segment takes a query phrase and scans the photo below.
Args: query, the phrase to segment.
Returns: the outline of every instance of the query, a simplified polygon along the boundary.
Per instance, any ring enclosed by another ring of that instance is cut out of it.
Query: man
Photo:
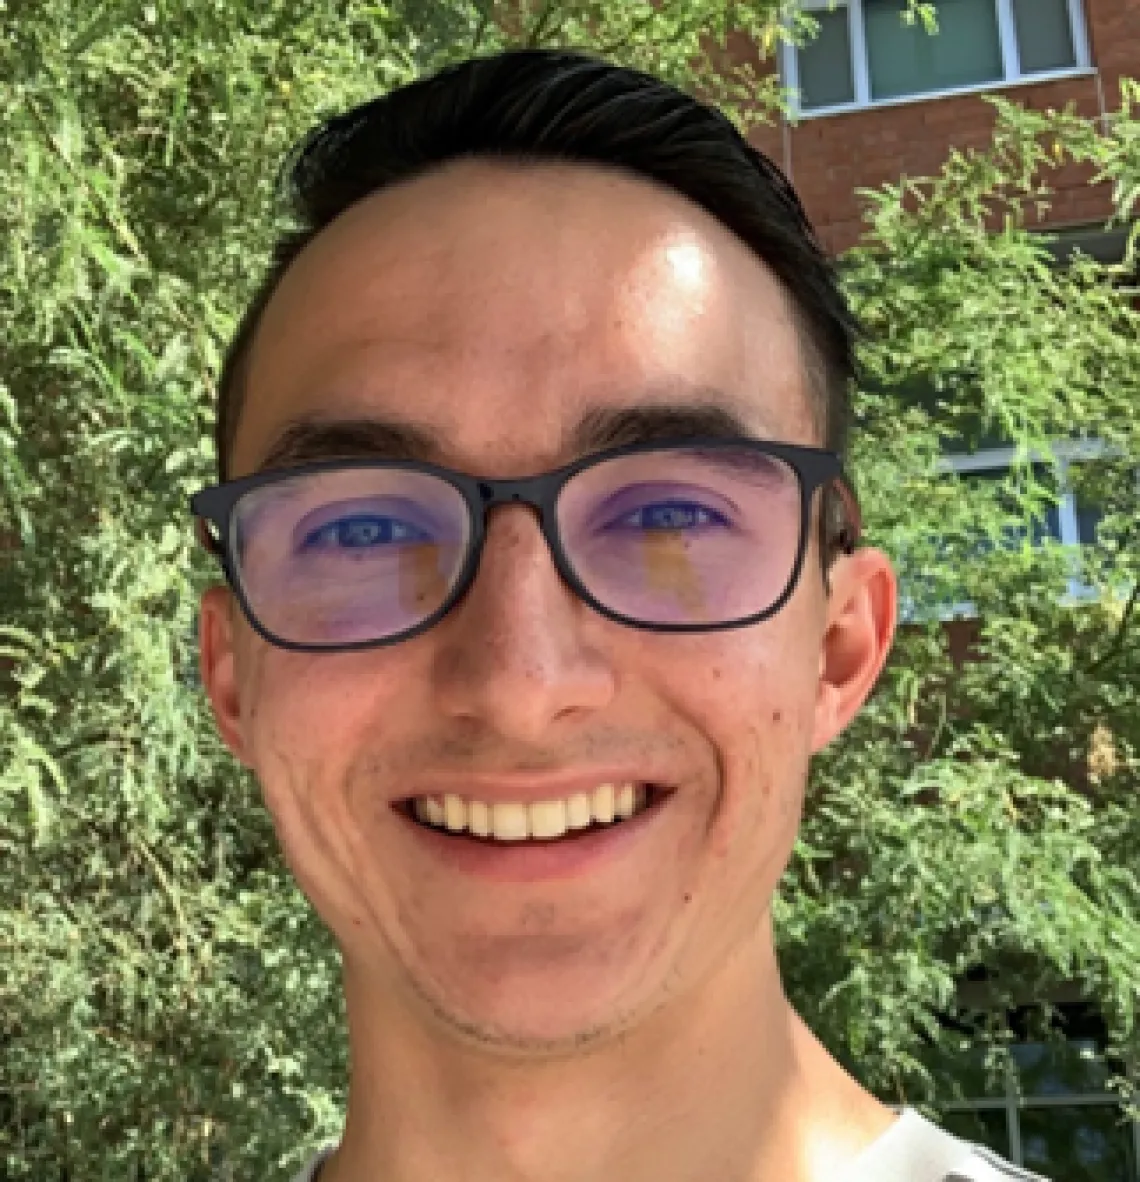
[[[811,756],[841,733],[872,689],[892,642],[897,592],[887,557],[856,545],[860,518],[841,465],[854,329],[831,272],[786,181],[718,115],[653,79],[575,55],[527,52],[467,63],[334,119],[308,139],[292,171],[300,229],[286,241],[234,344],[223,375],[217,440],[222,483],[193,502],[229,582],[205,593],[200,631],[203,677],[224,741],[258,776],[289,866],[341,947],[353,1075],[343,1139],[300,1176],[325,1182],[781,1182],[995,1180],[1011,1171],[910,1113],[894,1114],[848,1077],[793,1012],[780,986],[769,905],[794,843]]]

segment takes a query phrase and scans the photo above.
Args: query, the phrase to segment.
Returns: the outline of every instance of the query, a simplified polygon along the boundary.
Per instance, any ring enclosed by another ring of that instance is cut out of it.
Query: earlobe
[[[230,591],[225,586],[214,586],[203,594],[199,623],[199,664],[201,677],[221,737],[235,757],[247,766],[239,691],[236,673],[233,601]]]
[[[871,692],[888,657],[896,625],[897,603],[897,583],[889,559],[880,551],[868,547],[835,561],[827,612],[828,619],[820,654],[820,671],[812,745],[813,753],[823,748],[850,723]]]

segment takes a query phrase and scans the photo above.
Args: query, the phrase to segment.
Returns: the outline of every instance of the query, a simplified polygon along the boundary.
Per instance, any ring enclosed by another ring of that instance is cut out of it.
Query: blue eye
[[[609,528],[654,531],[692,530],[710,527],[727,527],[730,523],[723,515],[705,506],[688,501],[678,500],[668,500],[640,507],[618,518]]]
[[[394,544],[431,542],[429,535],[417,527],[397,518],[368,514],[359,514],[335,519],[314,530],[303,538],[301,549],[305,550],[321,548],[357,550],[374,548]]]

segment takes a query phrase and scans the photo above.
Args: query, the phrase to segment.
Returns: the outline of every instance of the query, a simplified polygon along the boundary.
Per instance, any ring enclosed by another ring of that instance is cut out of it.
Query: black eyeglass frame
[[[668,633],[701,633],[741,628],[769,619],[781,610],[799,582],[808,545],[813,497],[820,487],[836,486],[844,504],[835,526],[825,520],[825,530],[835,534],[824,543],[850,555],[855,550],[861,531],[861,517],[854,493],[838,454],[816,447],[742,437],[690,437],[663,441],[641,442],[590,453],[557,469],[520,479],[485,479],[424,461],[362,458],[330,459],[297,466],[266,470],[200,490],[190,498],[190,511],[197,519],[198,541],[216,558],[247,619],[258,634],[278,648],[302,652],[347,652],[388,646],[423,634],[445,617],[470,589],[478,570],[486,538],[488,510],[503,505],[526,505],[535,510],[554,565],[562,579],[582,600],[605,618],[640,630]],[[598,600],[578,577],[562,545],[557,522],[557,501],[565,485],[583,470],[629,454],[679,450],[739,450],[743,448],[784,461],[797,475],[801,499],[800,528],[795,560],[785,590],[766,609],[747,617],[722,622],[673,624],[643,621],[614,611]],[[409,629],[378,639],[337,644],[316,644],[284,640],[266,629],[252,608],[233,563],[230,542],[233,513],[241,498],[253,490],[304,474],[365,468],[415,471],[440,478],[460,492],[468,508],[470,532],[464,564],[440,607]]]

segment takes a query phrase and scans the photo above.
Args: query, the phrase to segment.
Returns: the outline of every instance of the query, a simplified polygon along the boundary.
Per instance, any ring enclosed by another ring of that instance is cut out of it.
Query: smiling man
[[[802,1182],[997,1179],[999,1165],[911,1113],[894,1114],[847,1076],[796,1015],[782,991],[770,918],[773,893],[791,854],[812,755],[838,736],[870,693],[891,645],[896,587],[888,559],[858,544],[859,514],[841,463],[852,362],[852,321],[787,182],[717,114],[653,79],[575,55],[525,52],[467,63],[366,105],[317,129],[298,155],[292,176],[301,229],[286,241],[233,346],[221,383],[218,441],[222,483],[194,498],[204,541],[219,557],[228,582],[205,593],[200,634],[203,678],[225,742],[258,776],[288,864],[341,948],[353,1074],[344,1136],[301,1175],[322,1182]]]

